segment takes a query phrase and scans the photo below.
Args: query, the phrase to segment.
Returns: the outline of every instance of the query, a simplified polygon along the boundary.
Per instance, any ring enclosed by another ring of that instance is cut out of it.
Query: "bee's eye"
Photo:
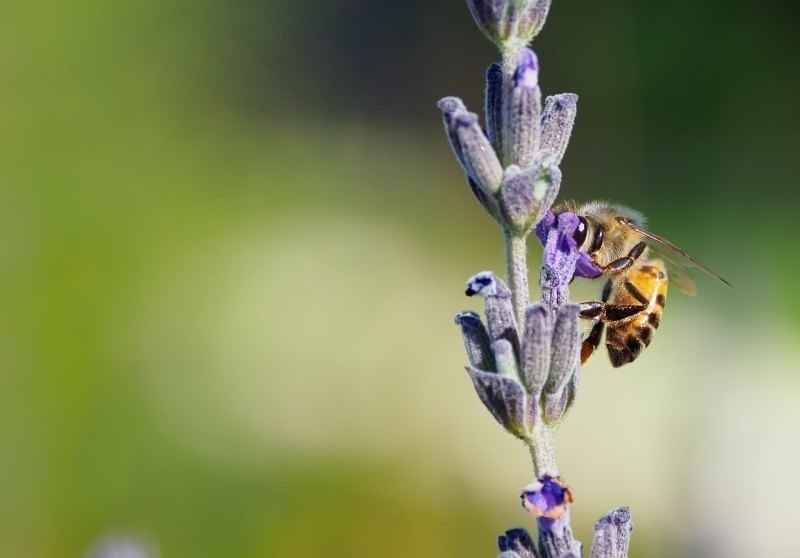
[[[578,248],[582,246],[586,239],[588,231],[588,226],[587,222],[583,217],[579,217],[579,224],[573,236],[573,237],[577,244]]]
[[[604,238],[604,232],[602,227],[598,226],[595,233],[590,251],[591,253],[598,251],[602,246]]]

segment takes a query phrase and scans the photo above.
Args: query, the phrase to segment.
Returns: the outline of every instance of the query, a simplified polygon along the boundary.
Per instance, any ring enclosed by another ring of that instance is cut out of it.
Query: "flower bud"
[[[542,28],[546,20],[551,4],[551,0],[529,0],[525,9],[521,11],[521,14],[518,20],[517,32],[519,37],[523,39],[526,43],[531,41],[539,32]]]
[[[467,112],[462,100],[452,97],[441,99],[438,104],[443,113],[444,125],[454,153],[469,177],[473,179],[482,190],[489,194],[493,194],[498,191],[502,180],[503,170],[499,160],[491,144],[478,123],[477,115]]]
[[[498,422],[510,433],[522,439],[527,438],[526,418],[527,414],[526,409],[527,405],[525,393],[520,383],[514,379],[494,373],[479,370],[471,366],[467,366],[466,369],[472,379],[475,390],[482,402]]]
[[[538,33],[544,24],[551,0],[466,0],[471,12],[477,24],[487,37],[501,47],[507,43],[525,44],[531,41]]]
[[[560,163],[564,155],[570,138],[577,112],[578,95],[567,93],[547,97],[541,119],[541,131],[540,150],[551,153],[556,164]]]
[[[498,537],[498,549],[502,552],[510,552],[521,558],[537,558],[534,543],[525,529],[519,528],[506,531],[506,533]]]
[[[466,311],[456,315],[456,324],[461,327],[465,347],[471,365],[479,369],[492,372],[496,371],[495,359],[491,350],[489,335],[479,316],[474,312]]]
[[[630,509],[626,507],[620,507],[612,510],[598,520],[594,526],[594,537],[591,552],[591,558],[623,558],[628,556],[631,533],[634,527],[631,521]]]
[[[529,392],[533,398],[538,399],[549,374],[551,355],[551,330],[549,324],[549,316],[547,310],[540,304],[531,305],[526,311],[525,318],[524,337],[522,341],[521,356],[521,365],[524,382]]]
[[[553,330],[551,363],[548,377],[545,387],[546,392],[556,394],[563,391],[579,363],[580,341],[578,326],[579,305],[573,304],[564,304],[558,309]]]
[[[503,76],[502,65],[493,62],[488,68],[486,72],[485,110],[487,133],[490,140],[497,153],[502,153],[503,99],[504,101]]]
[[[505,284],[491,272],[480,272],[468,280],[466,292],[467,296],[479,295],[485,298],[485,311],[490,339],[494,342],[500,339],[504,339],[510,342],[514,352],[518,352],[519,345],[516,322],[511,299],[511,292]]]
[[[501,339],[492,344],[491,348],[494,355],[498,373],[503,376],[511,378],[516,381],[520,380],[520,376],[516,357],[514,353],[514,349],[509,341],[505,339]]]
[[[525,48],[519,54],[513,76],[512,88],[504,108],[505,115],[503,145],[506,164],[516,164],[525,170],[533,164],[538,149],[541,106],[541,94],[538,80],[539,70],[537,57],[531,49]]]
[[[500,210],[504,222],[518,233],[525,234],[538,221],[554,201],[560,187],[561,173],[558,167],[550,166],[545,160],[525,171],[520,171],[519,167],[512,165],[506,171],[505,177],[500,189]]]

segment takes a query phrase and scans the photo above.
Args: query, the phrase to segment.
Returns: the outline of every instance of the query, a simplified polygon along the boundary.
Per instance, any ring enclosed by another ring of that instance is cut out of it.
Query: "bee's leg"
[[[592,327],[588,336],[582,342],[580,354],[582,365],[586,363],[589,358],[594,354],[600,344],[605,325],[601,320]]]
[[[608,280],[602,291],[602,296],[600,301],[586,301],[579,303],[579,316],[584,319],[605,322],[614,322],[626,319],[640,312],[646,308],[648,300],[627,280],[624,284],[625,287],[642,305],[617,305],[607,303],[610,297],[612,286],[612,281]]]
[[[579,303],[579,316],[582,318],[606,323],[613,322],[617,322],[631,317],[646,309],[648,305],[618,305],[605,303],[598,301],[588,301]]]
[[[610,274],[617,274],[630,268],[633,264],[642,254],[646,248],[646,244],[643,242],[638,242],[630,251],[628,255],[614,260],[605,266],[599,266]]]
[[[606,304],[602,320],[607,323],[625,320],[641,312],[647,308],[647,305],[620,305]]]
[[[579,317],[585,319],[596,321],[601,321],[605,311],[606,303],[599,301],[587,301],[579,303]]]
[[[597,320],[601,319],[606,305],[610,297],[612,286],[612,282],[609,278],[604,286],[602,292],[600,301],[587,301],[579,303],[579,316],[584,319]]]
[[[610,295],[612,284],[609,279],[604,287],[601,301],[593,301],[585,302],[580,304],[580,316],[583,318],[597,320],[597,323],[593,326],[588,335],[582,342],[580,355],[581,357],[581,364],[585,364],[588,359],[592,356],[600,344],[605,325],[603,320],[599,318],[603,313]]]

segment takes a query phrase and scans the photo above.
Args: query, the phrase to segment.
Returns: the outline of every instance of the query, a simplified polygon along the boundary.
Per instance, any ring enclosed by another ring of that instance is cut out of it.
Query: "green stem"
[[[529,297],[526,237],[517,235],[506,229],[504,234],[507,277],[512,295],[512,302],[516,315],[518,328],[521,332],[524,327],[525,312],[529,302]]]
[[[526,441],[532,458],[535,476],[539,479],[545,476],[552,477],[559,477],[558,468],[556,462],[554,447],[554,430],[544,425],[535,429],[533,437]]]

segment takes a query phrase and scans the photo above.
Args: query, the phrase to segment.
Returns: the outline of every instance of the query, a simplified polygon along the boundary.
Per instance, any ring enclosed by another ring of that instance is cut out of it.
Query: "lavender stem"
[[[543,424],[539,424],[536,428],[534,436],[526,442],[531,455],[535,474],[535,478],[550,477],[559,477],[554,450],[554,430]]]
[[[519,236],[504,228],[505,253],[508,283],[512,294],[512,302],[518,324],[523,328],[525,321],[525,312],[529,303],[529,293],[527,263],[527,242],[525,236]]]

